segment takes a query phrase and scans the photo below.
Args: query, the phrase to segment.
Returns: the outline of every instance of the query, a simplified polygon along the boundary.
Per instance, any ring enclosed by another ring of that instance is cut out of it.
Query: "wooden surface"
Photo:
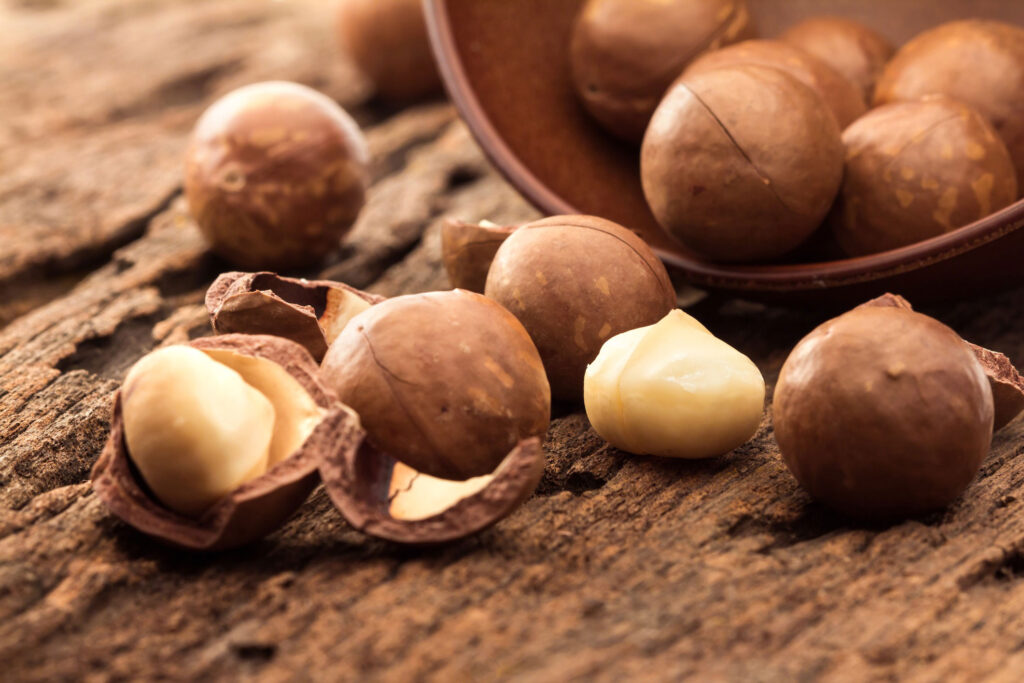
[[[878,528],[851,524],[806,499],[775,453],[769,412],[754,441],[726,457],[699,463],[627,456],[606,446],[572,407],[559,407],[550,435],[548,467],[537,494],[511,517],[480,536],[434,550],[411,550],[368,539],[345,526],[320,489],[283,530],[249,549],[198,557],[162,547],[110,517],[90,490],[87,474],[106,437],[112,392],[133,360],[157,346],[209,334],[201,294],[224,265],[207,255],[180,199],[182,144],[195,117],[213,98],[242,83],[271,78],[300,80],[339,98],[365,126],[373,152],[375,184],[362,219],[338,256],[315,273],[388,295],[445,287],[439,264],[438,229],[443,216],[507,222],[536,215],[490,168],[448,105],[434,102],[396,112],[365,102],[366,88],[335,52],[327,27],[328,3],[311,0],[0,0],[0,321],[0,483],[0,676],[3,680],[248,679],[273,680],[566,680],[681,679],[756,681],[829,680],[1018,681],[1024,671],[1024,419],[996,436],[992,453],[966,496],[945,513]],[[754,358],[771,383],[793,343],[831,313],[817,310],[788,311],[698,295],[684,288],[680,299],[712,330]],[[930,310],[968,338],[1024,362],[1024,290],[987,300]]]

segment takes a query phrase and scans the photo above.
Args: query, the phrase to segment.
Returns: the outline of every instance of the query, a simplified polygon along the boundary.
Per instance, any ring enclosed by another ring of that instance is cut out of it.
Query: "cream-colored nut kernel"
[[[172,346],[148,354],[131,369],[121,389],[125,436],[128,453],[155,497],[171,509],[186,515],[197,515],[245,482],[265,472],[275,427],[275,411],[271,401],[235,371],[200,350],[184,346]]]
[[[679,310],[675,310],[654,325],[633,330],[610,338],[585,373],[584,399],[587,415],[595,431],[615,447],[633,453],[685,458],[703,458],[723,454],[747,442],[758,429],[763,411],[765,384],[760,372],[751,360],[712,334],[694,318]]]

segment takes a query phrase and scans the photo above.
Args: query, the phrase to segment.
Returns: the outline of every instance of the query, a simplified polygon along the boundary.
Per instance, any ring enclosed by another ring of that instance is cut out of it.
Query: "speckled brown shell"
[[[366,440],[358,452],[348,451],[343,458],[325,461],[321,466],[321,475],[328,494],[345,519],[357,529],[372,536],[406,544],[429,545],[463,538],[490,526],[511,513],[530,497],[540,480],[544,470],[544,453],[539,438],[528,438],[517,444],[498,466],[490,483],[480,491],[461,500],[443,512],[422,520],[395,519],[389,512],[389,483],[396,460],[390,454],[379,451]]]
[[[785,464],[813,497],[849,515],[866,518],[887,518],[931,512],[950,504],[970,484],[990,446],[993,421],[992,394],[981,365],[956,333],[938,321],[906,309],[887,306],[863,306],[818,327],[797,345],[783,366],[774,394],[774,430]]]
[[[856,85],[819,59],[788,43],[774,40],[750,40],[713,52],[707,53],[696,60],[685,70],[683,78],[689,79],[699,74],[724,67],[749,64],[779,69],[786,72],[815,91],[822,99],[834,115],[841,130],[862,115],[867,109],[864,99]]]
[[[507,453],[525,438],[545,436],[550,418],[550,391],[541,360],[526,330],[510,313],[483,296],[461,290],[394,297],[354,317],[329,349],[321,368],[321,380],[358,413],[373,445],[418,471],[453,481],[492,473]]]
[[[664,267],[644,241],[628,229],[603,219],[589,216],[554,216],[522,226],[499,248],[488,275],[485,293],[513,313],[524,325],[538,348],[555,398],[573,401],[581,401],[585,368],[596,356],[604,342],[614,335],[657,322],[675,306],[675,293]]]
[[[268,272],[247,273],[229,272],[220,275],[207,291],[205,302],[213,328],[219,334],[241,333],[246,334],[266,334],[287,338],[305,347],[317,362],[321,361],[329,345],[321,320],[330,315],[329,294],[332,290],[352,293],[372,305],[383,301],[384,297],[361,291],[339,282],[320,280],[313,281],[284,277]]]
[[[216,550],[240,546],[263,537],[278,528],[303,503],[318,481],[317,467],[325,456],[344,460],[347,452],[357,450],[363,436],[358,417],[317,380],[317,365],[304,349],[291,341],[271,336],[245,335],[227,335],[192,341],[191,346],[198,349],[217,349],[265,359],[281,364],[310,394],[319,406],[327,410],[323,419],[299,450],[273,467],[265,474],[244,484],[197,519],[170,511],[154,499],[129,458],[124,438],[121,395],[119,390],[115,395],[110,436],[92,471],[93,488],[111,512],[129,525],[164,542],[187,549]]]
[[[768,261],[789,252],[808,238],[825,218],[840,185],[844,152],[837,123],[815,92],[789,74],[777,69],[748,64],[725,67],[685,76],[673,86],[652,118],[641,151],[641,171],[644,193],[653,212],[666,233],[708,258],[724,262]]]
[[[1024,28],[994,21],[969,20],[948,23],[921,34],[900,49],[880,77],[875,94],[875,106],[892,102],[916,100],[926,95],[943,94],[971,105],[989,120],[1005,143],[1016,166],[1019,188],[1024,188]]]
[[[356,124],[335,102],[308,87],[286,82],[265,82],[239,88],[218,100],[203,114],[195,128],[186,154],[185,189],[192,215],[214,252],[236,265],[249,270],[277,270],[319,263],[326,255],[335,250],[363,207],[368,178],[366,145]]]
[[[640,142],[648,122],[664,92],[692,59],[703,52],[752,37],[753,32],[746,0],[692,0],[685,2],[664,2],[660,0],[590,0],[583,5],[574,25],[570,47],[570,60],[574,84],[586,108],[609,132],[629,141]]]
[[[836,240],[849,255],[858,256],[894,249],[946,233],[977,220],[1011,204],[1018,196],[1015,169],[1004,144],[983,117],[968,106],[942,96],[933,96],[921,101],[896,103],[876,108],[849,127],[842,136],[846,151],[845,171],[838,209],[841,219],[836,225]]]
[[[893,46],[880,34],[861,23],[844,17],[821,16],[807,19],[791,27],[779,36],[779,40],[792,44],[817,58],[858,87],[864,102],[871,102],[875,85],[881,73],[894,51]]]
[[[994,407],[994,432],[1009,424],[1024,411],[1024,378],[1008,358],[1002,354],[965,341],[968,347],[975,355],[987,377],[992,391]],[[888,293],[861,305],[865,306],[886,306],[913,310],[911,304],[902,297]]]
[[[518,226],[487,226],[450,219],[442,223],[441,236],[442,259],[452,287],[480,293],[484,291],[487,274],[497,249]]]
[[[394,101],[408,101],[422,98],[441,92],[441,83],[430,46],[420,0],[338,0],[334,24],[340,45],[373,83],[379,96]]]

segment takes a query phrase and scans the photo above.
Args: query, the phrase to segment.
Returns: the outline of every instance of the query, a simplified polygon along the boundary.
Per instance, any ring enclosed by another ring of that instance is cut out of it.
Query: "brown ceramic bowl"
[[[665,237],[654,221],[641,191],[638,148],[617,141],[593,123],[577,100],[570,79],[567,52],[572,21],[583,0],[424,0],[433,44],[449,93],[484,151],[515,187],[541,210],[550,214],[595,214],[635,229],[653,246],[663,260],[696,285],[753,298],[794,303],[804,301],[843,303],[893,290],[916,300],[962,298],[1024,283],[1024,201],[958,230],[911,246],[866,257],[754,266],[723,265],[706,261]],[[899,44],[925,29],[950,20],[971,17],[993,18],[1024,25],[1024,3],[992,0],[749,0],[759,34],[771,37],[802,18],[824,14],[843,15],[865,22]]]

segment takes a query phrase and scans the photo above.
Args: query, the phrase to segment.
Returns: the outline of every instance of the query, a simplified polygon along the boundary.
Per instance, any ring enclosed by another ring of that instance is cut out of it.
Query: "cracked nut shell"
[[[479,293],[483,293],[489,268],[498,249],[517,226],[501,226],[490,224],[478,224],[455,220],[447,220],[442,224],[441,235],[442,259],[452,287]]]
[[[779,40],[794,45],[820,60],[858,87],[864,102],[871,102],[876,82],[894,52],[893,46],[880,34],[861,23],[844,17],[821,16],[807,19],[789,28],[779,36]]]
[[[658,322],[675,307],[675,293],[664,267],[646,243],[633,232],[613,222],[590,216],[554,216],[519,227],[498,249],[487,278],[485,294],[512,312],[525,326],[541,355],[554,398],[575,401],[582,400],[584,372],[605,341],[622,332]]]
[[[830,209],[840,185],[843,167],[843,149],[837,123],[814,91],[790,75],[777,69],[747,64],[688,74],[674,85],[657,109],[642,144],[641,171],[644,194],[662,229],[684,245],[710,259],[725,262],[748,262],[775,259],[800,245],[817,229]]]
[[[583,6],[573,26],[570,47],[570,62],[575,88],[587,110],[608,131],[625,140],[639,142],[659,101],[672,82],[697,55],[751,37],[753,32],[746,0],[693,0],[666,2],[662,0],[589,0]]]
[[[299,447],[272,466],[266,472],[247,481],[196,517],[173,511],[157,500],[130,456],[125,438],[124,389],[115,394],[110,436],[93,469],[92,481],[95,492],[114,515],[140,531],[167,543],[188,549],[211,550],[236,547],[260,538],[277,529],[303,503],[318,481],[317,467],[325,456],[343,460],[346,452],[358,448],[363,433],[357,416],[319,382],[317,365],[303,348],[292,342],[278,337],[254,335],[226,335],[193,341],[189,346],[229,361],[235,366],[268,361],[281,367],[305,390],[321,411],[320,418]]]
[[[460,480],[491,474],[511,450],[524,439],[546,435],[550,414],[550,392],[538,352],[523,326],[509,312],[483,296],[461,290],[394,297],[355,316],[327,352],[321,368],[321,380],[359,414],[372,446],[421,473],[445,479]]]
[[[775,40],[749,40],[704,55],[692,63],[684,73],[683,78],[688,79],[711,70],[740,65],[755,65],[782,70],[815,91],[833,114],[841,130],[858,118],[867,110],[865,102],[859,90],[853,83],[816,57],[788,43]]]
[[[335,20],[336,33],[341,47],[372,82],[378,95],[387,100],[404,101],[419,99],[441,92],[441,83],[429,42],[421,0],[340,0],[337,5]]]
[[[358,290],[343,283],[324,280],[308,280],[284,277],[268,272],[247,273],[229,272],[220,275],[207,291],[205,302],[213,328],[218,333],[266,334],[287,338],[305,347],[317,362],[321,361],[328,348],[350,319],[370,306],[383,301],[383,297]]]
[[[1005,143],[1016,167],[1019,189],[1024,189],[1024,28],[1000,22],[979,20],[967,20],[948,23],[924,32],[903,46],[888,64],[876,87],[874,102],[876,106],[898,101],[912,101],[928,95],[945,95],[970,105],[988,119]]]
[[[864,518],[887,518],[915,515],[943,508],[960,495],[971,482],[990,447],[993,422],[992,392],[979,361],[956,333],[938,321],[903,308],[864,305],[818,327],[797,344],[783,366],[774,395],[774,430],[785,464],[814,498],[847,514]]]
[[[891,250],[947,233],[984,217],[1012,203],[1018,195],[1016,172],[1006,147],[986,120],[969,106],[943,96],[933,96],[919,101],[894,103],[876,108],[850,126],[842,135],[846,151],[845,174],[838,204],[839,221],[835,225],[836,240],[848,255],[857,256]]]
[[[368,177],[368,151],[360,130],[350,116],[330,98],[308,87],[288,82],[265,82],[242,87],[222,97],[207,109],[196,124],[186,155],[185,190],[192,216],[214,253],[245,269],[283,269],[316,264],[337,247],[363,208]]]

